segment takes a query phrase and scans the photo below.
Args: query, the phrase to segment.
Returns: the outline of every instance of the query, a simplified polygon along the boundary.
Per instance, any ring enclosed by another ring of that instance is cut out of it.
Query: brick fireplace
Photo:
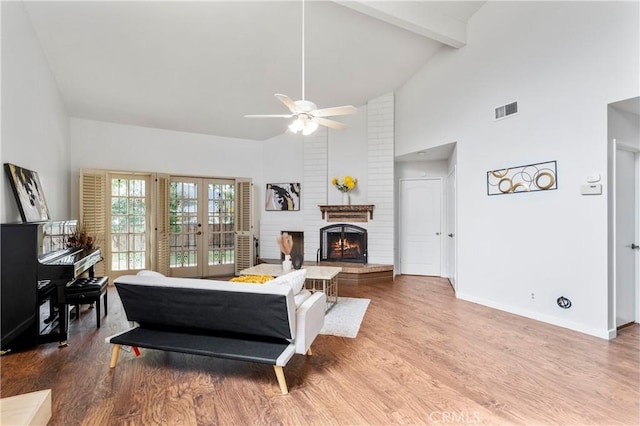
[[[358,226],[347,224],[336,224],[320,228],[320,261],[349,262],[367,264],[367,230]]]

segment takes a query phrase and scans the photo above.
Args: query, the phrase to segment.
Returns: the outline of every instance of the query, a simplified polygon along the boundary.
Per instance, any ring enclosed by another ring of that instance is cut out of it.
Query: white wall
[[[259,195],[256,199],[260,205],[260,256],[264,258],[280,258],[280,253],[276,243],[276,238],[282,230],[305,232],[305,241],[304,258],[308,261],[315,261],[319,237],[319,229],[327,223],[321,220],[320,204],[342,204],[341,193],[331,185],[331,178],[349,174],[359,179],[358,185],[351,193],[352,204],[367,204],[367,198],[367,122],[367,106],[358,107],[358,112],[350,116],[335,117],[335,120],[347,124],[347,129],[340,131],[321,128],[313,135],[308,137],[286,133],[264,141],[264,181],[256,185]],[[300,182],[302,197],[300,211],[288,212],[264,212],[265,183]]]
[[[82,167],[125,171],[162,172],[174,175],[234,177],[238,176],[252,178],[254,184],[255,220],[255,235],[260,237],[260,256],[267,258],[279,258],[279,252],[274,238],[281,230],[304,231],[308,236],[305,240],[315,239],[321,223],[321,213],[316,204],[341,204],[340,193],[329,184],[332,176],[341,176],[348,173],[360,178],[357,188],[352,194],[352,204],[367,204],[367,107],[360,107],[357,115],[338,118],[349,126],[342,132],[320,130],[317,136],[306,137],[286,133],[265,141],[251,141],[109,123],[77,118],[71,118],[71,155],[72,193],[77,195],[79,171]],[[264,210],[265,184],[278,182],[302,182],[302,210],[294,212],[268,212]],[[317,137],[323,139],[327,152],[322,161],[323,172],[321,182],[305,182],[304,144]],[[304,191],[316,191],[318,183],[322,191],[321,202],[315,196],[313,206],[304,205],[308,194]],[[317,242],[306,250],[305,259],[315,260]],[[79,198],[75,195],[72,202],[72,217],[77,216]]]
[[[265,258],[275,259],[280,258],[280,252],[276,242],[276,238],[282,230],[304,232],[304,225],[305,193],[308,189],[304,182],[304,146],[307,142],[305,136],[285,133],[263,142],[264,146],[263,162],[264,168],[263,178],[260,182],[255,181],[255,198],[257,206],[257,217],[261,219],[256,230],[256,235],[260,240],[260,257]],[[301,183],[301,206],[299,211],[265,211],[265,195],[266,183]],[[294,247],[294,252],[298,252],[302,248]],[[286,129],[286,123],[283,123],[283,129]]]
[[[618,109],[613,105],[608,112],[609,140],[615,139],[619,145],[625,146],[633,150],[640,150],[640,138],[638,137],[640,126],[640,116],[636,114],[623,110]]]
[[[280,254],[275,240],[282,230],[304,232],[304,257],[306,261],[315,261],[319,244],[319,229],[329,224],[322,217],[318,204],[342,205],[342,194],[330,184],[333,177],[341,178],[348,174],[359,179],[355,189],[350,192],[352,204],[374,204],[374,220],[356,224],[368,230],[368,259],[370,263],[388,264],[393,263],[394,244],[393,205],[393,94],[387,94],[369,102],[367,106],[360,106],[355,115],[336,117],[336,120],[347,124],[347,129],[340,131],[322,128],[312,136],[307,137],[285,134],[265,141],[265,180],[260,186],[261,195],[259,203],[264,204],[264,184],[268,182],[301,182],[302,201],[301,210],[297,212],[266,212],[262,209],[260,227],[260,256],[264,258],[279,258]]]
[[[418,161],[396,162],[396,179],[405,178],[439,177],[446,177],[448,174],[448,160],[436,160],[434,161],[427,160],[423,161]]]
[[[80,168],[90,168],[126,171],[159,172],[185,176],[240,177],[248,177],[258,181],[262,181],[262,167],[263,142],[213,136],[102,122],[91,120],[71,118],[71,162],[73,199],[73,215],[78,215],[78,178]]]
[[[1,146],[0,155],[2,163],[12,163],[33,170],[38,173],[49,208],[51,219],[68,219],[71,215],[71,195],[69,191],[70,176],[69,171],[69,119],[59,92],[39,43],[32,28],[22,2],[12,2],[2,1],[1,6],[2,99],[1,114]],[[2,223],[21,221],[17,205],[4,171],[2,171],[0,179],[2,187],[0,194],[1,215],[0,219]]]
[[[347,175],[358,178],[358,185],[350,192],[351,204],[369,204],[368,197],[368,187],[369,183],[367,177],[368,166],[367,161],[367,118],[368,110],[367,106],[360,106],[355,115],[331,118],[344,123],[349,127],[341,131],[329,130],[328,139],[328,180],[327,204],[332,205],[342,204],[342,193],[330,184],[330,180],[334,177],[342,178]]]
[[[458,235],[458,297],[602,337],[607,337],[607,193],[600,196],[581,196],[580,188],[588,175],[598,173],[607,180],[607,103],[639,94],[638,2],[488,2],[474,15],[469,24],[468,45],[458,50],[445,48],[396,93],[396,156],[457,141]],[[486,196],[486,171],[550,160],[558,161],[558,190],[514,195]],[[515,100],[519,102],[520,114],[494,123],[493,108]],[[559,296],[569,297],[574,304],[570,310],[560,309],[555,302]]]

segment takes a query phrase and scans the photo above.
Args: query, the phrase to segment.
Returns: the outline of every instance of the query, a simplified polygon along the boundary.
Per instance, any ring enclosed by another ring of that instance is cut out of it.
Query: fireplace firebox
[[[320,261],[333,261],[359,263],[367,264],[367,230],[361,227],[348,224],[335,224],[320,229]]]

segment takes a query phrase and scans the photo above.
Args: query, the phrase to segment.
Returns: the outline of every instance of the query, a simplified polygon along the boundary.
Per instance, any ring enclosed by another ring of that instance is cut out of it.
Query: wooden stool
[[[100,297],[104,295],[104,307],[105,315],[108,315],[108,306],[107,293],[108,277],[92,277],[90,278],[79,278],[68,284],[65,290],[65,297],[67,304],[75,305],[76,318],[79,318],[79,304],[90,304],[95,303],[97,328],[100,328],[100,319],[101,315],[100,302]]]

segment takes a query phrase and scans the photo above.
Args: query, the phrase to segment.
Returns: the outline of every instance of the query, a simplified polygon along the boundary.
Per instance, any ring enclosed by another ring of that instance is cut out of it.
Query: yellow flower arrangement
[[[357,184],[358,179],[348,175],[342,179],[342,181],[338,178],[334,177],[331,182],[340,192],[347,192],[353,190]]]

